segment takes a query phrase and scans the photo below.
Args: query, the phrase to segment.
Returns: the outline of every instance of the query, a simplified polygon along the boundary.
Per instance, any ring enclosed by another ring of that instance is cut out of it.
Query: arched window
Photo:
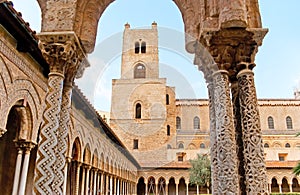
[[[287,116],[286,119],[286,123],[287,129],[293,129],[292,118],[289,116]]]
[[[141,104],[139,103],[137,103],[135,109],[135,117],[136,119],[140,119],[141,117]]]
[[[289,143],[286,143],[285,146],[285,148],[290,148],[291,147]]]
[[[141,53],[146,53],[146,42],[142,42],[141,49]]]
[[[135,53],[138,54],[139,53],[140,45],[139,47],[139,42],[135,42]]]
[[[146,74],[146,70],[145,66],[141,64],[137,64],[134,69],[134,78],[145,78]]]
[[[170,136],[170,127],[171,126],[167,125],[167,136]]]
[[[264,148],[269,148],[269,144],[267,143],[265,143],[264,146]]]
[[[205,144],[203,143],[201,143],[200,146],[200,148],[204,149],[205,148]]]
[[[200,129],[200,120],[198,116],[194,117],[193,123],[194,125],[194,129]]]
[[[169,105],[169,96],[170,95],[166,94],[166,105]]]
[[[179,143],[178,147],[179,149],[183,149],[184,147],[183,143]]]
[[[181,118],[180,117],[176,117],[176,129],[181,129]]]
[[[270,129],[274,129],[274,122],[273,117],[269,116],[268,119],[268,128]]]

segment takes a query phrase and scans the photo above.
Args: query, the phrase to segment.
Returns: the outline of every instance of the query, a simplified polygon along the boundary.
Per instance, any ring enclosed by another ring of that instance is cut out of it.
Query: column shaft
[[[262,194],[268,193],[268,187],[267,182],[266,169],[264,159],[264,154],[262,136],[262,132],[260,126],[260,120],[257,100],[256,91],[254,83],[254,75],[252,71],[248,69],[244,69],[238,73],[237,77],[239,86],[239,94],[241,117],[241,121],[243,132],[243,136],[245,171],[246,191],[247,193]]]
[[[212,193],[215,194],[217,193],[218,189],[218,179],[219,181],[218,174],[218,169],[217,148],[216,126],[216,124],[214,98],[214,88],[212,80],[211,82],[209,82],[207,88],[208,86],[209,104],[209,108],[210,128],[210,144],[211,148],[210,149],[211,163],[211,167],[212,187]]]
[[[241,195],[245,195],[246,193],[245,179],[244,160],[244,154],[243,137],[241,119],[240,105],[239,98],[239,91],[238,82],[236,81],[231,84],[232,103],[233,105],[234,122],[236,138],[236,147],[237,159],[238,159],[237,163],[239,178],[240,193]]]
[[[81,189],[81,195],[85,195],[85,185],[86,179],[85,178],[86,174],[86,170],[84,166],[82,166],[82,174]]]
[[[236,147],[235,140],[235,132],[233,122],[233,117],[229,86],[228,71],[221,70],[217,71],[213,74],[214,88],[214,101],[216,121],[217,152],[217,158],[219,166],[218,177],[219,178],[218,185],[218,194],[239,194],[238,176],[237,165]]]
[[[64,76],[63,74],[56,72],[49,74],[48,79],[48,91],[46,95],[45,101],[46,107],[43,116],[43,121],[40,133],[40,138],[37,156],[35,171],[35,183],[34,194],[53,194],[52,185],[54,180],[54,176],[53,167],[56,161],[55,148],[57,144],[57,131],[59,127],[59,115],[61,108],[61,101]]]
[[[19,194],[25,194],[26,186],[27,177],[29,164],[30,156],[30,152],[31,148],[26,148],[23,164],[21,176],[21,180],[19,190]]]
[[[74,195],[78,195],[79,193],[79,187],[80,183],[79,185],[80,180],[79,182],[80,174],[80,167],[81,165],[78,161],[77,163],[76,170],[75,187],[73,188],[75,188],[74,192],[75,191]],[[72,189],[70,190],[73,191]]]
[[[62,94],[61,110],[60,115],[59,126],[57,134],[57,146],[55,147],[55,151],[56,159],[54,172],[55,176],[54,177],[53,188],[55,193],[58,194],[62,194],[64,189],[65,173],[64,168],[65,170],[66,163],[67,141],[69,128],[70,114],[71,104],[72,88],[72,84],[68,82],[65,82]]]
[[[18,148],[17,158],[16,161],[15,172],[14,177],[13,190],[12,195],[17,195],[19,186],[20,174],[21,170],[21,166],[22,160],[23,150],[20,148]]]

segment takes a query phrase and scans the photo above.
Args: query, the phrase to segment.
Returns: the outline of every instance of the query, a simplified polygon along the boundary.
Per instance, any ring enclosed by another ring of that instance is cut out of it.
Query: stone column
[[[113,193],[113,178],[111,175],[110,180],[110,185],[109,194],[112,195]]]
[[[244,159],[244,154],[243,137],[241,119],[240,105],[239,96],[239,91],[238,82],[234,80],[231,84],[232,103],[233,105],[234,122],[236,139],[236,147],[237,159],[238,159],[237,163],[239,178],[240,193],[242,194],[246,194],[245,178]]]
[[[254,64],[246,63],[242,63],[238,65],[243,68],[237,75],[239,87],[239,95],[241,118],[241,122],[243,131],[244,159],[245,164],[244,166],[245,172],[246,192],[249,193],[260,194],[264,194],[268,193],[266,170],[265,163],[262,137],[262,133],[260,125],[260,120],[257,99],[255,86],[254,81],[254,75],[251,69],[254,67]]]
[[[74,186],[75,190],[75,194],[73,195],[79,195],[79,187],[80,183],[79,185],[80,180],[79,182],[80,175],[80,171],[81,163],[79,162],[77,162],[76,175],[75,184],[75,188]]]
[[[22,142],[22,148],[24,148],[25,152],[25,154],[23,162],[21,177],[19,189],[19,193],[17,194],[25,194],[27,178],[28,170],[29,166],[30,154],[31,149],[35,147],[36,144],[31,142]]]
[[[145,195],[148,195],[148,184],[149,183],[145,182]]]
[[[229,84],[228,71],[224,70],[220,68],[220,70],[216,70],[213,74],[214,94],[214,101],[216,121],[217,152],[217,158],[219,166],[218,175],[219,180],[218,185],[218,194],[239,194],[238,176],[237,165],[237,161],[235,141],[235,131],[233,121],[233,114],[231,101],[230,94]]]
[[[292,187],[292,183],[289,183],[289,188],[291,194],[293,191]]]
[[[188,188],[189,183],[187,181],[186,186],[186,195],[189,195],[189,186]]]
[[[96,169],[93,169],[94,176],[93,183],[93,194],[96,195],[97,195],[97,182],[98,184],[97,179],[98,174]]]
[[[155,194],[158,195],[158,187],[159,183],[155,183]]]
[[[167,182],[166,182],[166,190],[165,188],[166,195],[168,195],[169,191],[168,193],[168,187],[169,183]]]
[[[82,174],[81,189],[81,195],[85,195],[85,188],[86,178],[85,180],[86,172],[85,165],[83,165],[82,168]]]
[[[101,177],[101,183],[100,181],[101,185],[100,187],[101,189],[101,195],[105,194],[104,193],[105,188],[104,190],[105,187],[104,180],[105,174],[104,176],[104,172],[102,172]]]
[[[272,193],[271,184],[271,183],[268,184],[269,188],[269,193]]]
[[[216,194],[218,191],[218,183],[219,179],[218,176],[218,172],[219,168],[218,167],[217,150],[217,146],[216,127],[215,111],[214,98],[214,89],[213,82],[210,78],[207,86],[209,98],[209,108],[210,128],[210,145],[211,167],[212,187],[212,194]]]
[[[18,150],[16,162],[15,171],[14,177],[13,190],[12,195],[17,195],[19,186],[19,182],[20,178],[21,167],[23,152],[22,148],[18,147],[17,150]]]
[[[63,186],[63,194],[66,195],[67,191],[68,175],[68,170],[70,166],[72,170],[72,161],[70,160],[73,160],[69,157],[66,157],[66,162],[64,170],[64,177],[65,175]]]
[[[178,184],[180,183],[175,183],[176,187],[176,195],[178,195]]]
[[[35,177],[34,194],[62,194],[63,192],[64,171],[65,163],[65,151],[66,143],[60,142],[65,139],[59,132],[60,120],[61,102],[63,98],[63,84],[65,77],[66,69],[70,66],[75,66],[76,73],[78,69],[83,70],[84,68],[77,66],[85,54],[77,37],[74,32],[43,32],[38,35],[40,41],[39,46],[44,57],[48,63],[50,68],[50,72],[48,76],[48,91],[45,100],[46,107],[43,114],[43,123],[41,127],[39,147],[38,148],[37,158],[35,170]]]
[[[109,181],[110,183],[109,179],[109,175],[107,173],[106,178],[105,182],[106,180],[105,190],[105,194],[108,195],[109,195]]]
[[[119,195],[120,195],[120,183],[118,178],[117,181],[117,187],[116,194]]]
[[[86,168],[86,184],[85,182],[86,186],[86,194],[90,194],[91,189],[90,188],[90,174],[91,166],[88,165]]]
[[[282,193],[282,183],[278,183],[279,189],[279,193]]]

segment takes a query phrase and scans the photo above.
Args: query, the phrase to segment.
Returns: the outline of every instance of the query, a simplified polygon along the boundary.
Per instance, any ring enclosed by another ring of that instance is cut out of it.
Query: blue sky
[[[149,27],[153,21],[157,22],[159,28],[160,58],[160,77],[167,77],[169,85],[176,87],[177,98],[207,98],[207,92],[202,73],[198,71],[192,64],[193,56],[188,54],[184,51],[183,24],[180,12],[172,0],[117,0],[105,10],[99,21],[97,40],[95,51],[89,57],[92,66],[86,70],[84,77],[76,82],[94,106],[98,109],[109,111],[110,107],[111,79],[120,77],[120,60],[122,41],[122,33],[126,22],[130,23],[131,28],[144,27]],[[256,58],[255,79],[258,98],[293,98],[293,92],[300,84],[300,62],[296,59],[300,54],[299,44],[300,46],[300,21],[299,23],[300,14],[299,10],[300,4],[300,0],[259,0],[263,26],[269,30],[258,53]],[[14,0],[15,8],[23,13],[23,18],[31,24],[31,28],[39,32],[41,16],[37,2],[33,0]]]

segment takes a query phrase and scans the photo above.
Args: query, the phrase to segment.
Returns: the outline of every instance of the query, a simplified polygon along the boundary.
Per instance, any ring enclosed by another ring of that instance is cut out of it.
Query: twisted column
[[[41,33],[38,35],[40,40],[39,46],[45,59],[48,63],[50,68],[50,72],[48,76],[48,90],[45,101],[46,107],[43,116],[43,123],[41,129],[40,140],[38,150],[35,172],[35,179],[34,194],[63,194],[64,181],[65,175],[64,168],[66,163],[67,133],[68,116],[66,114],[68,115],[70,102],[70,89],[64,90],[66,98],[63,98],[63,94],[64,78],[71,78],[74,80],[78,70],[83,70],[82,65],[80,62],[84,55],[80,42],[73,32],[60,32],[56,33],[53,32],[49,33]],[[71,66],[74,69],[72,77],[69,74]],[[62,105],[62,99],[63,101],[63,108]],[[62,130],[59,130],[60,126]]]
[[[243,68],[237,75],[239,88],[239,97],[241,117],[241,121],[243,133],[244,158],[244,162],[246,189],[247,194],[268,194],[268,189],[266,171],[264,156],[263,144],[262,137],[262,133],[260,125],[260,120],[256,92],[254,81],[254,75],[251,69],[254,67],[254,64],[248,63],[240,63],[239,66]]]
[[[235,132],[233,122],[233,117],[231,101],[230,94],[228,72],[225,70],[218,70],[213,73],[214,93],[215,118],[216,122],[217,153],[218,169],[218,190],[217,194],[239,194],[238,176],[237,167],[237,162],[235,142]]]

